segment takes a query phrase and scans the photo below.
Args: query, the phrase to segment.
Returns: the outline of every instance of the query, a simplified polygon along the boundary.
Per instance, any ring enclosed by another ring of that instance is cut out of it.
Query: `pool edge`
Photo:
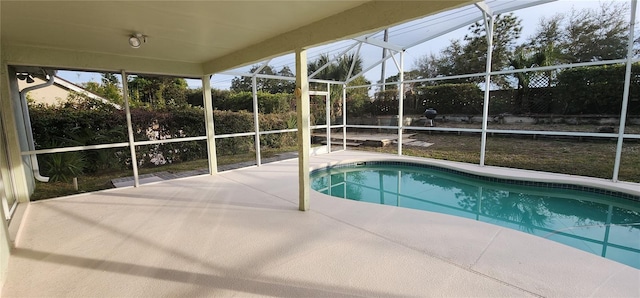
[[[491,166],[482,166],[475,164],[406,156],[387,156],[383,157],[378,153],[374,156],[369,156],[365,153],[356,158],[348,158],[340,160],[333,160],[311,166],[310,169],[311,174],[315,171],[337,166],[362,162],[372,162],[376,161],[389,162],[406,162],[451,170],[473,175],[484,177],[516,181],[524,181],[538,183],[563,184],[573,185],[582,187],[586,191],[590,192],[601,193],[596,191],[590,191],[590,189],[600,189],[606,191],[622,193],[630,197],[613,195],[620,198],[637,202],[640,202],[640,184],[629,182],[614,182],[610,180],[598,178],[565,174],[510,168]]]

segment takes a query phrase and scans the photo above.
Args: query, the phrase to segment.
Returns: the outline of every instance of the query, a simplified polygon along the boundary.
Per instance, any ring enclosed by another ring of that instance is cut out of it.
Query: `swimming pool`
[[[311,175],[311,187],[315,190],[329,195],[347,199],[443,213],[472,219],[522,231],[558,242],[640,269],[640,197],[630,194],[568,184],[521,181],[486,177],[428,165],[394,162],[375,161],[346,164],[313,171]]]

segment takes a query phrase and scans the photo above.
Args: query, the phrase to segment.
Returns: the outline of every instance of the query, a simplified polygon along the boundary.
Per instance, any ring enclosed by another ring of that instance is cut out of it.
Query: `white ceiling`
[[[220,71],[291,51],[354,36],[473,2],[473,0],[441,1],[236,1],[9,1],[0,1],[2,54],[4,62],[10,64],[105,70],[125,70],[151,73],[199,76]],[[148,35],[147,43],[138,49],[129,48],[128,38],[134,31]]]

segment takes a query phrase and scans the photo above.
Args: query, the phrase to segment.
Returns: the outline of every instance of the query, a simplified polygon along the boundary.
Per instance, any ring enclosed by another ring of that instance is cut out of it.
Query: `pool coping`
[[[383,155],[371,156],[365,153],[357,158],[346,159],[341,161],[333,161],[322,165],[316,164],[310,168],[311,173],[332,168],[354,165],[361,163],[381,162],[386,163],[397,163],[401,165],[410,165],[430,168],[447,172],[451,172],[485,180],[520,185],[546,187],[562,189],[574,189],[589,192],[610,195],[631,201],[640,202],[640,183],[627,182],[621,181],[615,182],[605,179],[574,175],[529,170],[472,164],[459,162],[407,156],[394,156],[390,155],[383,157]]]

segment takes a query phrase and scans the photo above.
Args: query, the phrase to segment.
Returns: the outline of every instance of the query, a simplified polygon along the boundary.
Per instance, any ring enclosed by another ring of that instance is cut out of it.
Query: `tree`
[[[366,103],[370,102],[369,91],[371,87],[364,88],[353,88],[347,89],[346,95],[347,107],[347,114],[352,115],[362,112],[366,104]],[[366,86],[372,83],[363,76],[359,76],[347,84],[347,86]]]
[[[163,107],[167,105],[182,105],[187,103],[188,87],[185,79],[181,78],[137,75],[128,82],[130,97],[133,105],[140,104],[146,104],[153,107]]]
[[[548,86],[550,85],[554,73],[550,71],[545,74],[541,74],[536,72],[519,72],[513,74],[517,81],[515,104],[515,113],[527,113],[531,111],[529,96],[529,91],[531,87],[532,81],[544,75],[543,80],[546,80]],[[510,59],[510,66],[515,69],[523,69],[549,65],[548,58],[550,54],[546,51],[535,51],[522,46],[521,45]],[[532,86],[536,88],[541,86]]]
[[[361,57],[356,57],[355,53],[350,54],[346,54],[336,59],[330,63],[331,60],[328,54],[322,54],[314,61],[308,63],[308,74],[311,75],[325,65],[330,64],[317,74],[313,78],[345,82],[353,64],[353,69],[351,72],[351,76],[361,72],[363,63]]]
[[[601,4],[599,9],[572,10],[569,14],[557,14],[549,18],[540,19],[536,33],[528,38],[524,44],[518,47],[510,61],[510,66],[515,69],[520,69],[569,63],[574,63],[612,59],[618,59],[625,56],[628,39],[629,26],[625,19],[628,9],[628,5],[610,2]],[[531,112],[529,93],[529,88],[551,87],[556,84],[558,71],[549,70],[544,72],[530,72],[518,73],[511,75],[517,79],[516,112]],[[546,84],[544,86],[532,84],[535,79]]]
[[[328,54],[322,54],[315,60],[308,63],[308,74],[310,75],[326,65],[314,78],[334,81],[346,81],[351,69],[351,76],[361,72],[363,63],[361,58],[353,53],[346,54],[332,61]],[[348,112],[355,112],[356,107],[362,107],[369,98],[368,94],[369,88],[361,88],[353,89],[347,89]],[[330,94],[333,117],[338,117],[342,115],[342,86],[338,85],[332,85]],[[362,76],[354,77],[347,85],[350,86],[357,86],[368,85],[371,83]],[[319,89],[324,87],[316,86]],[[315,87],[312,84],[311,88]]]
[[[256,90],[273,94],[280,93],[293,93],[295,86],[295,81],[263,78],[257,77],[256,80]],[[236,92],[252,92],[252,77],[248,76],[244,76],[240,77],[235,77],[232,81],[230,89]],[[288,66],[283,66],[279,71],[275,71],[271,66],[267,65],[260,70],[259,74],[274,75],[289,77],[294,77],[294,75]],[[250,69],[250,73],[254,73],[262,66],[255,65]]]
[[[104,73],[102,74],[102,78],[101,80],[103,85],[116,85],[116,86],[120,83],[117,77],[112,73]]]
[[[548,65],[564,63],[574,63],[625,58],[628,40],[629,26],[627,18],[629,7],[627,3],[615,2],[601,2],[600,7],[596,9],[586,9],[578,10],[574,9],[568,14],[557,14],[548,19],[541,19],[536,33],[527,40],[526,47],[532,48],[539,52],[546,52]]]
[[[400,75],[398,72],[398,74],[391,76],[387,77],[385,80],[386,83],[390,83],[394,82],[397,84],[394,84],[386,85],[386,90],[397,90],[398,86],[397,81],[398,83],[400,79]],[[412,70],[410,71],[405,71],[403,75],[403,79],[406,81],[407,80],[413,80],[418,79],[421,77],[421,73],[417,70]],[[405,83],[405,92],[410,92],[416,87],[416,83],[411,83],[409,84]]]
[[[487,47],[487,33],[485,23],[477,22],[468,28],[470,32],[461,40],[452,40],[450,45],[441,51],[439,57],[432,54],[428,57],[424,57],[417,63],[419,74],[431,76],[445,75],[447,76],[474,73],[482,73],[486,71]],[[499,70],[504,69],[509,66],[509,59],[512,55],[515,49],[517,40],[520,36],[522,30],[521,21],[512,13],[495,16],[492,44],[492,70]],[[456,82],[474,82],[478,83],[484,81],[483,77],[454,80]],[[501,85],[508,85],[507,79],[500,77],[494,77],[492,82]]]
[[[414,68],[416,73],[416,79],[420,79],[433,78],[437,77],[440,73],[439,66],[436,62],[437,62],[438,58],[434,53],[430,53],[419,58],[414,62]],[[422,83],[430,85],[434,83]]]
[[[277,80],[276,84],[272,86],[271,90],[270,88],[270,93],[293,93],[295,88],[295,80]],[[280,76],[289,77],[296,77],[288,66],[283,66],[278,72],[279,77]]]
[[[629,9],[627,3],[611,2],[601,2],[599,11],[594,9],[573,10],[568,17],[568,23],[565,28],[563,50],[570,62],[580,62],[597,61],[622,58],[626,56],[627,41],[629,28],[629,24],[625,17]]]
[[[557,14],[549,18],[541,18],[539,21],[538,27],[535,34],[529,37],[527,42],[523,45],[520,46],[521,50],[532,51],[540,53],[544,53],[545,59],[544,65],[552,65],[562,63],[568,60],[564,56],[561,49],[561,45],[563,42],[563,24],[562,24],[564,17],[562,14]]]
[[[83,88],[94,93],[99,95],[104,98],[107,99],[113,103],[120,105],[124,104],[122,95],[122,91],[120,87],[120,83],[118,79],[114,74],[108,73],[103,73],[102,75],[101,84],[96,82],[87,82],[82,84]]]

